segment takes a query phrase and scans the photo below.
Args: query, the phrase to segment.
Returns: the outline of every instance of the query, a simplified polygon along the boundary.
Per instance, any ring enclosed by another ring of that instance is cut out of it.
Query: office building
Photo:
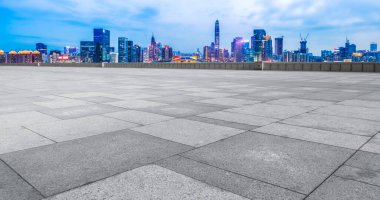
[[[80,53],[81,61],[84,63],[90,63],[94,62],[93,60],[95,53],[95,49],[94,42],[92,41],[81,41],[80,44]]]
[[[102,28],[95,28],[93,31],[95,51],[94,59],[92,60],[96,63],[103,62],[109,62],[110,60],[110,31]]]
[[[232,61],[235,62],[242,62],[243,60],[243,38],[241,37],[236,37],[231,44],[232,54]]]
[[[6,55],[4,51],[2,50],[0,50],[0,63],[6,63]]]
[[[378,51],[377,48],[377,43],[371,43],[370,46],[370,51],[373,52],[377,52]]]

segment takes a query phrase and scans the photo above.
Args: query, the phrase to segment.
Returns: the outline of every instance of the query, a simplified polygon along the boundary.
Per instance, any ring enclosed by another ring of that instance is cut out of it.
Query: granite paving
[[[372,73],[253,71],[168,69],[98,68],[72,67],[42,67],[0,66],[0,199],[12,200],[67,199],[282,199],[352,199],[377,200],[380,195],[380,75]]]

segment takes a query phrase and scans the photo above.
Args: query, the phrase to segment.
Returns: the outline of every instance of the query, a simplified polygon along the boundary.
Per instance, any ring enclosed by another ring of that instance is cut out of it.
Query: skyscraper
[[[102,28],[96,28],[93,30],[94,38],[95,54],[93,59],[95,63],[104,62],[109,62],[110,60],[110,31]]]
[[[283,37],[275,38],[275,55],[280,56],[283,54],[283,38],[285,37],[281,36]]]
[[[123,63],[127,61],[127,40],[129,40],[125,37],[119,37],[118,40],[118,61],[119,63]]]
[[[215,59],[218,60],[219,60],[219,56],[220,40],[220,31],[219,20],[216,20],[215,25],[215,42],[214,40],[215,46]]]
[[[370,44],[370,51],[373,52],[377,52],[377,43],[374,43],[374,42]]]
[[[36,43],[36,50],[40,52],[42,54],[47,55],[47,45],[43,43]]]
[[[133,52],[134,50],[133,41],[127,41],[127,62],[132,62],[133,60]]]
[[[149,45],[149,62],[154,62],[158,60],[158,56],[157,45],[154,35],[152,35],[150,47]]]
[[[80,44],[80,53],[81,61],[87,63],[92,63],[93,61],[95,50],[94,42],[92,41],[81,41]]]
[[[254,60],[257,61],[262,61],[263,59],[263,45],[264,36],[266,36],[266,31],[263,29],[254,29],[253,31],[253,35],[251,39],[251,48],[253,49],[254,53]]]
[[[236,37],[231,44],[232,54],[233,63],[234,62],[242,62],[243,60],[243,38],[241,37]]]

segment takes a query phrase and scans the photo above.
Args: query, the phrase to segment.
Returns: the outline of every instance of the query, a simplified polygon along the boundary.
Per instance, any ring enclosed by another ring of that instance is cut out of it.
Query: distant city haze
[[[219,19],[220,27],[220,48],[226,48],[231,50],[231,43],[237,36],[248,40],[253,34],[253,29],[265,29],[268,35],[274,38],[284,36],[284,50],[294,50],[299,49],[300,34],[306,36],[309,32],[308,45],[309,51],[317,55],[321,55],[321,50],[338,48],[344,45],[347,36],[351,43],[355,43],[358,49],[370,49],[370,42],[380,42],[380,1],[370,0],[355,1],[351,0],[320,0],[316,1],[300,0],[207,0],[178,1],[160,0],[131,0],[127,1],[119,0],[98,1],[94,0],[71,0],[63,1],[41,0],[24,0],[12,1],[0,0],[1,33],[0,48],[6,51],[14,50],[35,49],[35,43],[42,42],[48,45],[49,49],[61,49],[65,46],[80,46],[80,42],[92,37],[93,28],[100,27],[111,31],[111,46],[117,47],[118,37],[126,37],[143,47],[150,45],[152,32],[158,41],[171,46],[176,51],[192,53],[215,41],[215,20]]]

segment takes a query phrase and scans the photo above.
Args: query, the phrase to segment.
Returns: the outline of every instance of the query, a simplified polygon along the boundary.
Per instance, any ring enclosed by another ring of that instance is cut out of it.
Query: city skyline
[[[318,56],[321,50],[338,48],[345,40],[346,35],[357,45],[358,49],[369,49],[370,42],[379,42],[379,28],[376,23],[380,17],[375,11],[380,7],[380,3],[370,2],[372,6],[365,5],[367,1],[359,3],[351,1],[341,4],[336,8],[333,6],[343,1],[333,1],[328,4],[325,0],[309,3],[302,1],[291,0],[285,1],[273,1],[267,5],[260,1],[214,1],[194,11],[194,5],[201,5],[196,0],[184,10],[186,3],[182,2],[166,6],[167,1],[141,1],[137,4],[132,3],[128,6],[123,5],[122,1],[114,0],[101,4],[96,1],[69,1],[56,7],[54,2],[45,0],[29,1],[22,0],[16,3],[4,1],[0,1],[0,9],[3,20],[2,24],[5,31],[1,34],[2,40],[0,48],[6,50],[34,49],[34,43],[41,42],[47,43],[50,49],[61,48],[68,45],[79,46],[79,42],[91,36],[91,30],[95,27],[103,27],[111,31],[111,46],[117,46],[117,37],[125,36],[144,47],[149,45],[152,31],[163,42],[182,52],[195,52],[197,48],[201,48],[210,41],[215,41],[213,25],[217,18],[220,22],[220,46],[230,49],[230,42],[236,37],[250,38],[253,29],[265,29],[273,37],[284,36],[284,49],[289,50],[299,49],[299,33],[305,34],[311,33],[308,44],[311,52]],[[132,11],[122,19],[117,18],[122,11]],[[212,7],[216,2],[220,2],[218,8]],[[334,12],[326,14],[327,10],[331,12],[334,7]],[[209,20],[197,20],[202,17]],[[346,7],[346,11],[339,11]],[[223,12],[224,7],[228,12]],[[355,8],[355,12],[350,12]]]

